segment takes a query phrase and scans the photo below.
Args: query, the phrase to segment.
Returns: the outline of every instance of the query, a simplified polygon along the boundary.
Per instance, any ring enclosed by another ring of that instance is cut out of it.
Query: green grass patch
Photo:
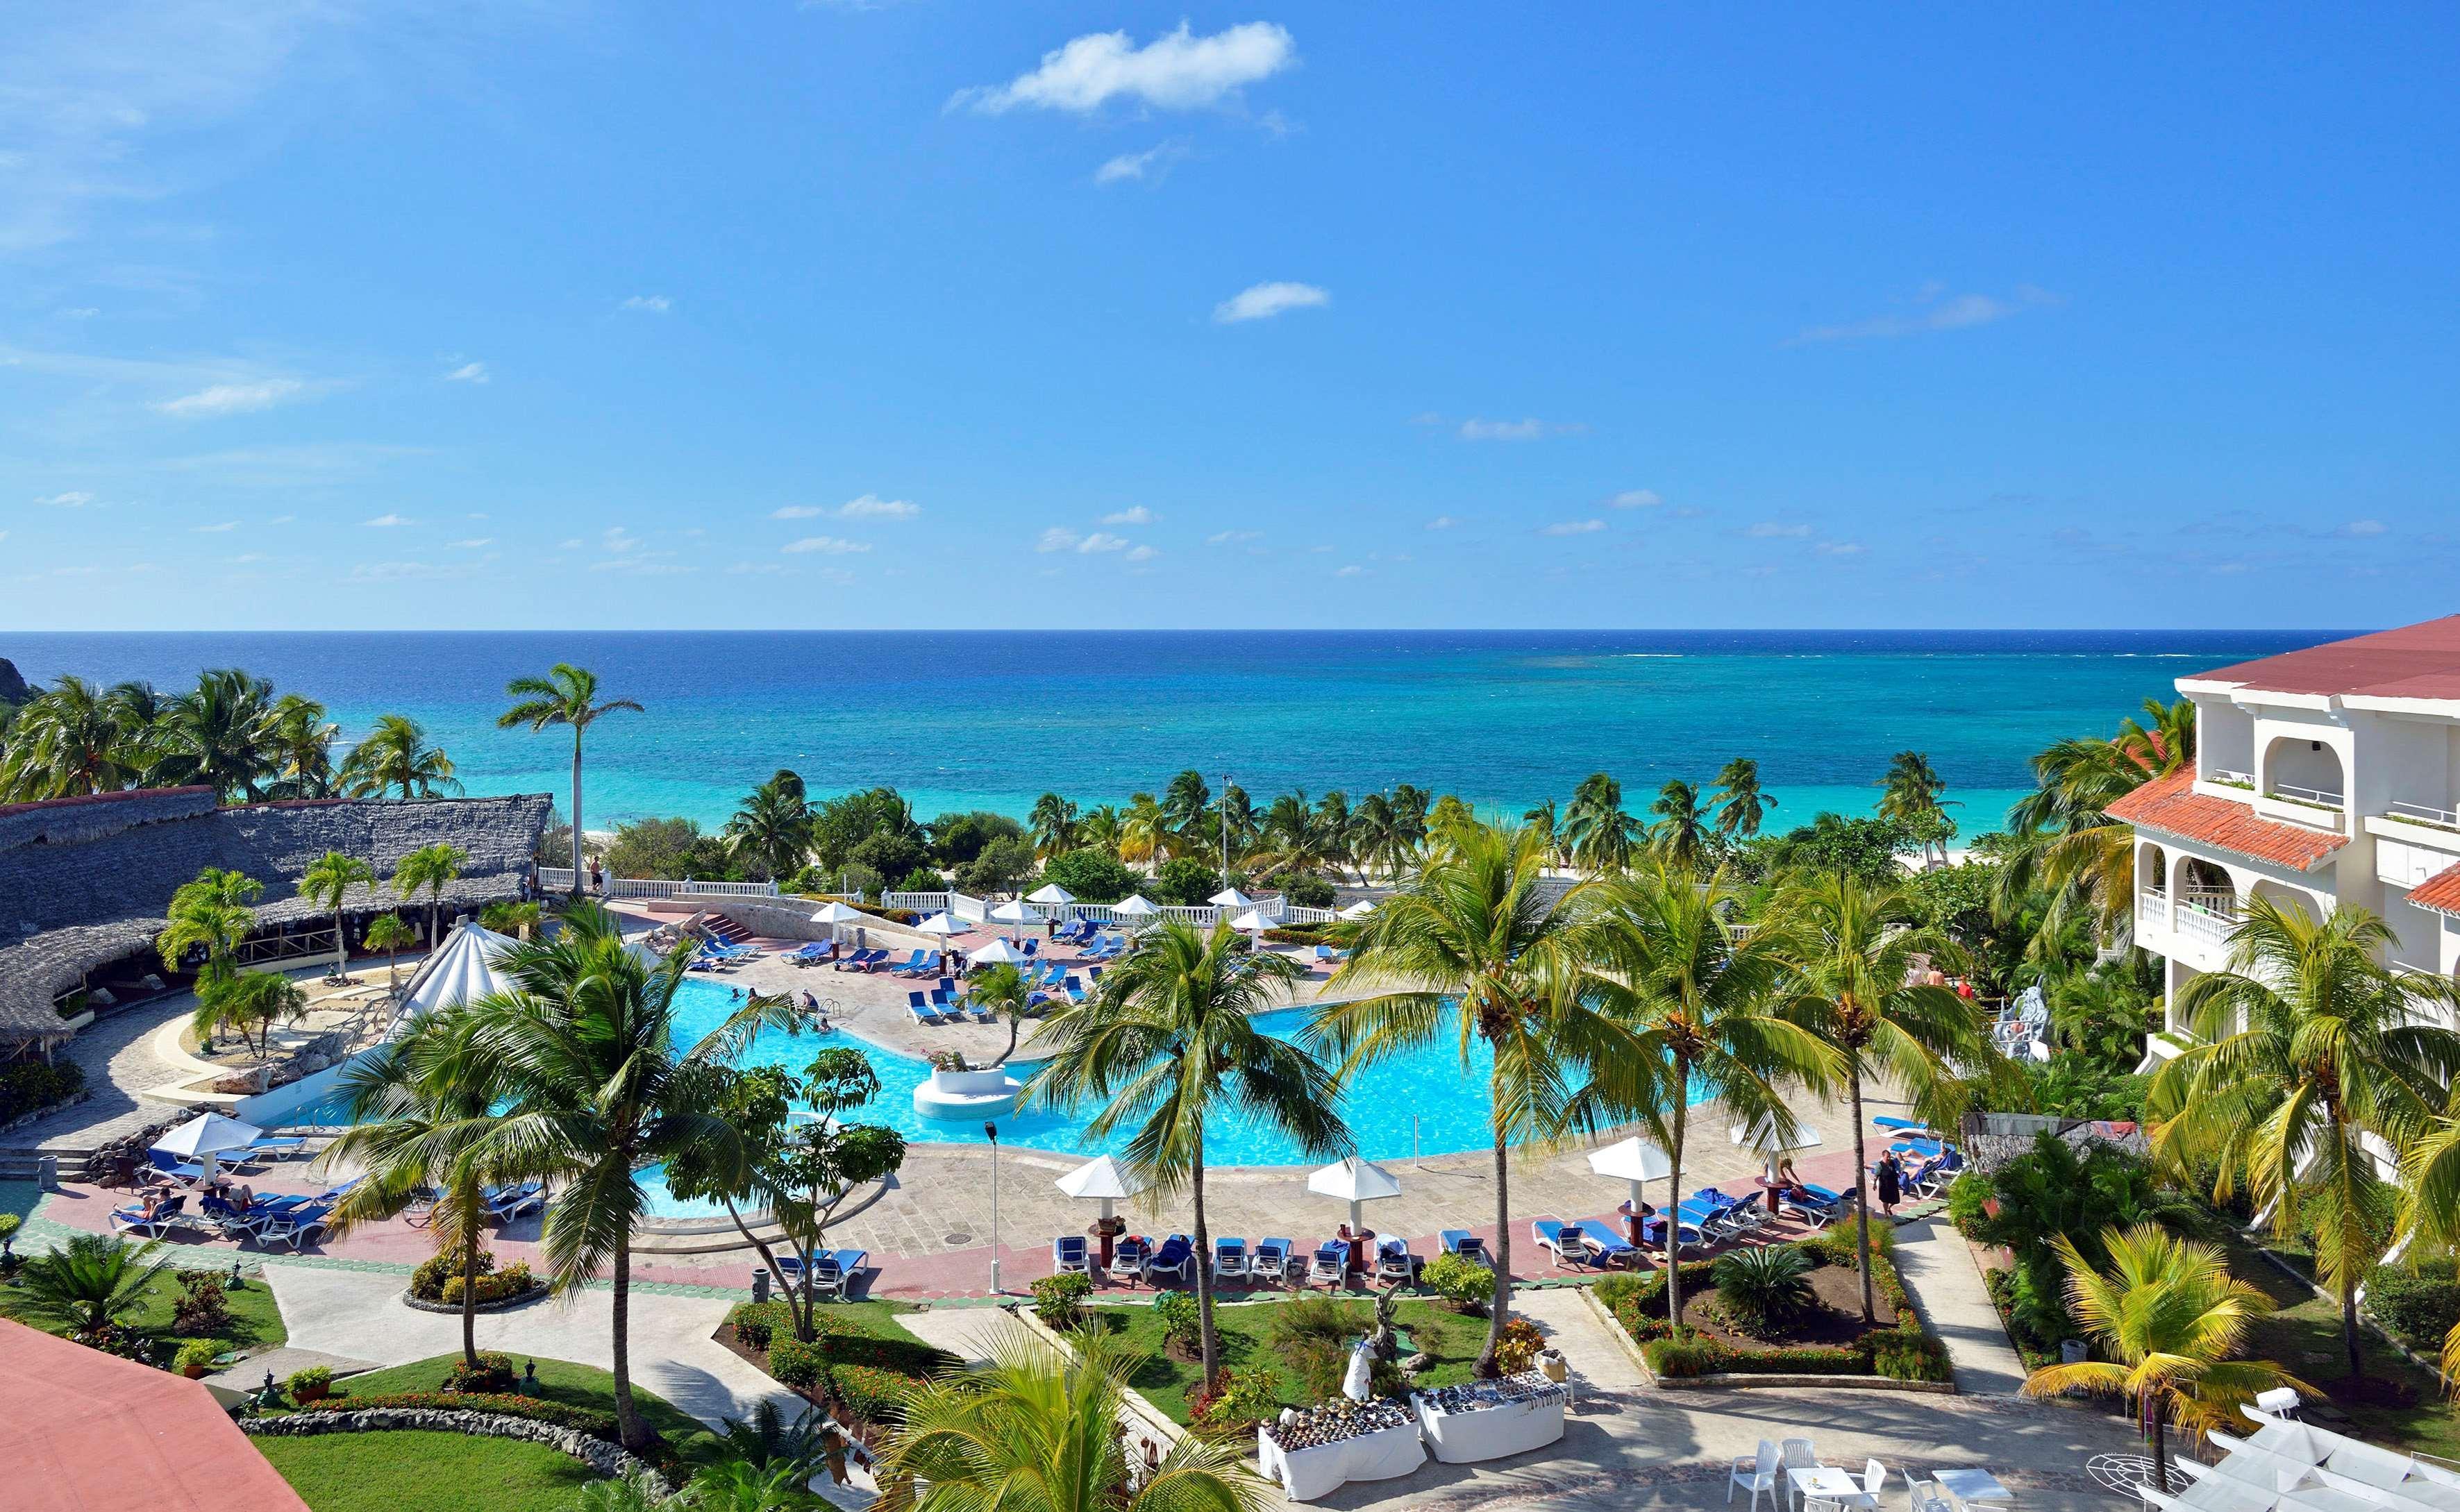
[[[615,1407],[612,1374],[589,1365],[536,1357],[541,1398],[575,1407],[613,1414]],[[457,1353],[347,1377],[335,1382],[335,1395],[341,1397],[436,1391],[460,1357]],[[635,1383],[633,1394],[635,1405],[645,1420],[677,1447],[705,1429],[698,1420]],[[513,1354],[517,1369],[533,1361],[531,1356]]]
[[[251,1440],[314,1512],[569,1512],[581,1489],[595,1478],[585,1465],[546,1445],[519,1440],[424,1431],[385,1431],[300,1437],[260,1437]]]
[[[2444,1397],[2436,1376],[2410,1363],[2371,1328],[2360,1328],[2365,1376],[2371,1381],[2395,1383],[2414,1395],[2411,1406],[2349,1400],[2340,1394],[2347,1376],[2338,1304],[2284,1274],[2247,1243],[2232,1239],[2228,1245],[2232,1274],[2256,1286],[2274,1301],[2277,1312],[2250,1326],[2243,1348],[2245,1356],[2273,1360],[2297,1376],[2334,1395],[2331,1408],[2347,1416],[2348,1422],[2327,1424],[2354,1436],[2405,1450],[2460,1459],[2460,1418]],[[2283,1256],[2303,1272],[2310,1257],[2295,1252]]]
[[[177,1270],[167,1270],[156,1277],[144,1294],[142,1306],[129,1320],[133,1328],[164,1345],[163,1360],[188,1342],[201,1338],[209,1340],[225,1352],[276,1348],[286,1342],[286,1332],[270,1290],[261,1278],[249,1278],[243,1290],[225,1292],[230,1322],[211,1334],[173,1333],[174,1314],[181,1291]],[[20,1293],[10,1288],[0,1288],[0,1315],[17,1317]],[[49,1332],[65,1332],[55,1327]]]
[[[1145,1358],[1131,1377],[1131,1384],[1176,1422],[1188,1423],[1187,1394],[1200,1385],[1200,1365],[1174,1360],[1163,1353],[1161,1318],[1151,1306],[1097,1306],[1087,1309],[1089,1318]],[[1487,1319],[1465,1316],[1430,1301],[1404,1301],[1395,1320],[1404,1340],[1404,1358],[1414,1349],[1431,1354],[1435,1362],[1415,1378],[1422,1388],[1468,1381],[1488,1332]],[[1294,1406],[1312,1404],[1289,1372],[1280,1369],[1273,1341],[1273,1321],[1282,1302],[1216,1307],[1216,1316],[1225,1370],[1274,1369],[1281,1381],[1280,1401]],[[1340,1304],[1355,1335],[1370,1331],[1373,1321],[1372,1303],[1353,1301]]]
[[[848,1332],[922,1341],[896,1320],[900,1315],[917,1311],[913,1304],[882,1300],[868,1300],[820,1304],[816,1310],[817,1325],[821,1331]],[[762,1304],[739,1303],[729,1314],[731,1320],[747,1320],[767,1325],[773,1337],[792,1337],[793,1316],[787,1304],[779,1299]]]

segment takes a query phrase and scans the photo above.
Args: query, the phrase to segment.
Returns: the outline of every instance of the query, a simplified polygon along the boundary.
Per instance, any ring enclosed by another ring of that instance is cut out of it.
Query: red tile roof
[[[2460,915],[2460,864],[2455,864],[2431,877],[2407,893],[2407,900],[2421,907],[2454,915]]]
[[[2247,804],[2195,793],[2193,772],[2182,771],[2151,781],[2108,807],[2107,813],[2113,818],[2142,828],[2152,829],[2255,858],[2306,871],[2347,843],[2341,835],[2257,816]]]
[[[2202,673],[2191,680],[2237,683],[2257,690],[2302,694],[2444,700],[2460,699],[2460,614],[2407,626],[2327,643]]]
[[[8,1466],[0,1502],[14,1512],[308,1512],[306,1504],[224,1412],[202,1384],[36,1331],[12,1321],[0,1320],[0,1462]]]

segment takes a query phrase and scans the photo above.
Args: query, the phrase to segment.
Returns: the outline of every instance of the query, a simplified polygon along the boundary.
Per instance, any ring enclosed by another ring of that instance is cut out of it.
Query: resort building
[[[2226,967],[2229,936],[2250,898],[2264,897],[2321,916],[2343,903],[2361,906],[2382,916],[2398,939],[2386,953],[2396,968],[2444,974],[2460,969],[2460,615],[2179,678],[2174,686],[2196,705],[2195,767],[2146,785],[2108,809],[2134,830],[2135,942],[2164,959],[2168,1003],[2198,975]],[[2149,1060],[2174,1056],[2188,1038],[2174,1015],[2148,1046]]]
[[[238,871],[263,884],[254,934],[241,951],[243,963],[301,959],[334,950],[332,909],[297,893],[305,870],[330,850],[369,862],[379,881],[353,887],[342,910],[353,939],[374,914],[397,910],[423,929],[429,899],[397,896],[388,881],[403,855],[441,841],[468,852],[461,876],[441,892],[441,917],[518,896],[552,808],[547,795],[422,801],[312,800],[220,807],[211,788],[123,791],[0,807],[0,1059],[46,1051],[73,1036],[87,1011],[182,988],[189,977],[160,962],[154,944],[173,893],[208,866]]]

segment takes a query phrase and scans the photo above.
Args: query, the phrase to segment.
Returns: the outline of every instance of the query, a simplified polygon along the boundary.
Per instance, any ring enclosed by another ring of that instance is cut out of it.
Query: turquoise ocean
[[[1091,805],[1159,789],[1184,766],[1236,780],[1262,803],[1288,788],[1360,794],[1406,781],[1515,815],[1601,769],[1618,776],[1635,811],[1671,776],[1706,783],[1729,757],[1755,757],[1785,826],[1825,809],[1863,814],[1892,752],[1922,750],[1946,779],[1965,833],[1992,828],[2029,786],[2026,758],[2058,737],[2108,731],[2183,674],[2328,640],[2331,632],[1224,631],[1220,632],[0,633],[0,652],[37,682],[66,673],[107,682],[134,678],[175,689],[206,666],[238,665],[326,703],[350,738],[381,712],[408,713],[455,759],[470,793],[567,790],[569,736],[495,729],[505,680],[565,660],[594,668],[606,694],[639,699],[647,712],[608,717],[590,732],[584,802],[592,830],[640,816],[678,814],[720,824],[749,788],[786,766],[821,795],[884,783],[904,791],[922,816],[977,806],[1021,816],[1044,789]]]

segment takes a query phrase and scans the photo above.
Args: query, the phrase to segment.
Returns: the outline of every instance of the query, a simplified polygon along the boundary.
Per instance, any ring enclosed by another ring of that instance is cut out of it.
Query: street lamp
[[[991,1249],[990,1272],[990,1290],[995,1296],[1003,1292],[999,1250],[999,1219],[997,1171],[997,1130],[994,1123],[986,1122],[985,1132],[990,1145]]]

